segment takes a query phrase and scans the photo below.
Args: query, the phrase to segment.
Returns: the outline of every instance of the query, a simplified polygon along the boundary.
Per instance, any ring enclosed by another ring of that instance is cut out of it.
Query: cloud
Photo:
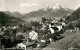
[[[38,4],[34,4],[26,3],[21,3],[20,6],[28,6],[26,7],[36,6]]]

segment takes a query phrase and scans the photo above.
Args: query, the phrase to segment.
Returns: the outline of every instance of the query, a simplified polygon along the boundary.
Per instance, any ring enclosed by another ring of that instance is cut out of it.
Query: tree
[[[42,18],[42,21],[44,24],[47,19],[46,18]]]

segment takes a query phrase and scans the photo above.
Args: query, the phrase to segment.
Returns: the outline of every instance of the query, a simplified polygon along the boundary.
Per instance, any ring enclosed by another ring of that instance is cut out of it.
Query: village
[[[0,50],[80,50],[80,0],[0,0]]]
[[[21,24],[18,26],[4,26],[0,28],[0,45],[1,47],[0,48],[3,49],[7,48],[5,49],[9,48],[7,49],[11,48],[22,49],[27,50],[27,48],[30,50],[35,49],[33,48],[37,48],[41,49],[49,45],[53,42],[56,42],[65,37],[60,34],[62,34],[66,31],[64,30],[68,30],[68,26],[66,21],[64,20],[66,19],[56,20],[52,20],[45,18],[43,18],[39,21],[31,21],[31,24],[30,22],[31,25]],[[75,32],[79,29],[77,28],[75,28],[71,26],[73,28],[69,29],[69,30],[74,33]]]

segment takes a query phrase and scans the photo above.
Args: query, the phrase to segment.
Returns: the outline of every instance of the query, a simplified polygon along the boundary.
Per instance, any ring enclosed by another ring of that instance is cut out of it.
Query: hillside
[[[80,8],[78,8],[78,9],[73,12],[73,13],[66,17],[66,20],[69,22],[75,21],[79,21],[80,19]]]
[[[17,18],[21,18],[25,15],[18,12],[16,12],[4,11],[4,13],[9,14],[7,15],[12,16]]]
[[[74,50],[79,50],[80,49],[80,31],[77,32],[75,33],[70,33],[70,34],[72,34],[72,35],[69,35],[64,38],[58,41],[58,42],[53,42],[53,43],[51,43],[52,44],[41,50],[45,50],[46,49],[46,50],[49,50],[49,48],[51,48],[50,50],[73,50],[74,49]],[[67,31],[66,34],[67,34]],[[69,32],[68,33],[69,33]],[[46,48],[47,48],[47,49]]]
[[[9,15],[5,13],[0,11],[0,25],[4,26],[13,25],[17,25],[24,22],[24,21],[19,18],[14,17]]]

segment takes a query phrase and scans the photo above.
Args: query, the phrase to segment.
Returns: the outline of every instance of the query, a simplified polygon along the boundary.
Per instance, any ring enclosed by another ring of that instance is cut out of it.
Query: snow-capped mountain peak
[[[63,8],[64,10],[65,7],[59,3],[58,3],[52,8],[55,9],[59,9]]]

